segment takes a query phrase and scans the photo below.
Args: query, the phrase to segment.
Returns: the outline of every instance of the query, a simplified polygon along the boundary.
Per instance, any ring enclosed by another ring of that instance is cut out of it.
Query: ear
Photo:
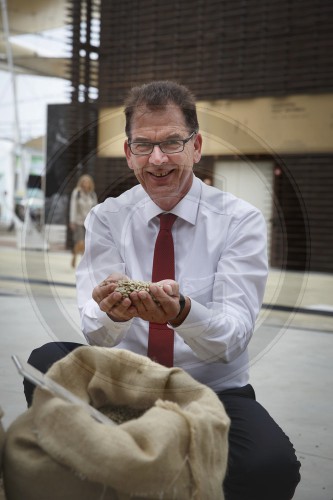
[[[202,142],[202,137],[200,133],[199,132],[196,136],[194,143],[194,152],[193,159],[194,163],[198,163],[199,162],[201,158]]]
[[[127,139],[124,143],[124,150],[128,166],[129,166],[129,168],[133,170],[134,168],[133,164],[132,163],[132,155],[129,147],[128,144]]]

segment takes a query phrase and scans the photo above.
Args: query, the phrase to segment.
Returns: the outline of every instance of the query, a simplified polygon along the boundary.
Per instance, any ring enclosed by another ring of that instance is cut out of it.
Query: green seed
[[[155,298],[151,293],[149,288],[152,283],[152,282],[139,281],[133,280],[119,280],[116,288],[115,291],[120,292],[124,298],[130,297],[129,296],[131,292],[147,291],[152,297],[154,301],[158,303],[158,302]],[[163,286],[161,285],[157,283],[158,286]]]

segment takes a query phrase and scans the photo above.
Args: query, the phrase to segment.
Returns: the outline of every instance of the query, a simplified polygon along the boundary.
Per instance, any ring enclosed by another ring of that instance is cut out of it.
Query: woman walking
[[[97,196],[95,192],[95,187],[93,179],[90,175],[85,174],[80,177],[76,187],[73,191],[71,196],[70,203],[69,226],[73,233],[72,267],[75,268],[77,255],[84,253],[84,245],[85,233],[84,222],[86,217],[89,212],[97,203]]]

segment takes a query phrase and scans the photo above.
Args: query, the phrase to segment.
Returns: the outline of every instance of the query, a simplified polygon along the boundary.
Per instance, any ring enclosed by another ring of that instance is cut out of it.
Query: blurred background
[[[100,201],[111,195],[116,195],[136,183],[123,158],[124,122],[120,108],[126,93],[133,85],[160,79],[172,79],[189,86],[198,99],[199,120],[204,138],[204,156],[196,172],[198,176],[255,204],[263,211],[268,225],[270,265],[278,268],[332,272],[333,220],[332,192],[333,188],[333,77],[332,61],[333,39],[333,3],[329,0],[246,0],[191,0],[160,2],[145,0],[114,1],[110,0],[1,0],[0,89],[0,214],[2,226],[13,228],[18,218],[22,221],[29,205],[31,218],[41,233],[47,228],[48,245],[55,241],[69,248],[68,213],[69,196],[81,173],[88,173],[93,176]]]
[[[153,80],[170,79],[189,86],[197,97],[200,128],[204,139],[203,158],[194,171],[204,181],[249,201],[261,209],[267,222],[270,270],[264,301],[250,348],[252,378],[258,397],[291,438],[302,464],[302,480],[294,500],[333,500],[332,459],[332,393],[333,367],[331,359],[333,323],[333,66],[333,0],[76,0],[0,0],[0,294],[2,345],[0,352],[0,394],[6,428],[26,407],[20,379],[11,360],[12,353],[27,359],[32,349],[51,340],[83,341],[76,301],[75,273],[70,264],[72,234],[68,227],[70,195],[82,173],[93,176],[99,201],[115,196],[137,183],[123,156],[124,126],[122,102],[130,87]]]

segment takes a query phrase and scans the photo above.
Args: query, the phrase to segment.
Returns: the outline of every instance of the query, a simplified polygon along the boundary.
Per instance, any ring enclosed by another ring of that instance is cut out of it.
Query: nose
[[[152,152],[150,156],[150,163],[152,163],[156,165],[159,165],[167,162],[168,160],[168,158],[166,154],[162,152],[159,146],[155,145]]]

